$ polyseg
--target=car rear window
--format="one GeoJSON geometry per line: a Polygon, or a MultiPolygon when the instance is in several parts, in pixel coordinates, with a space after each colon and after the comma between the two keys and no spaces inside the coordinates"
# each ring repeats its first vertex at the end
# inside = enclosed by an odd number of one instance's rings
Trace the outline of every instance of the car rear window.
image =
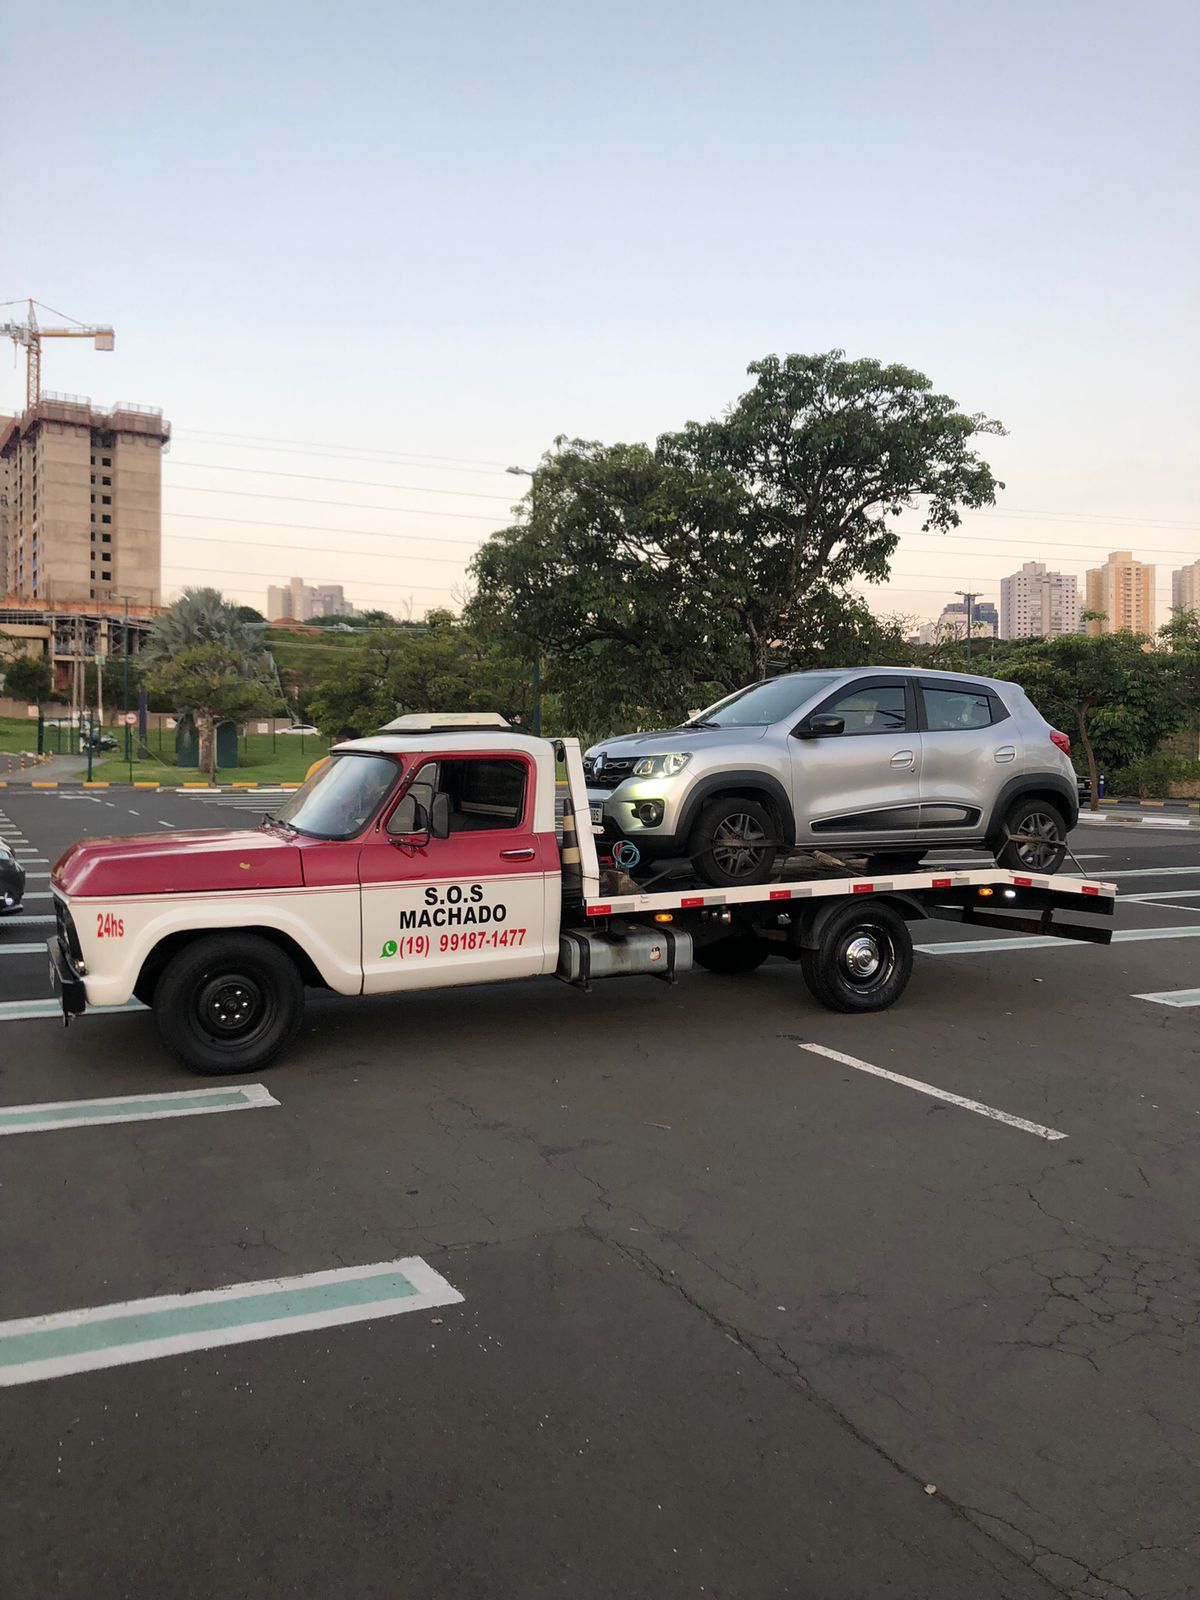
{"type": "Polygon", "coordinates": [[[986,691],[961,688],[923,689],[926,726],[930,732],[968,730],[989,727],[993,720],[991,696],[986,691]]]}

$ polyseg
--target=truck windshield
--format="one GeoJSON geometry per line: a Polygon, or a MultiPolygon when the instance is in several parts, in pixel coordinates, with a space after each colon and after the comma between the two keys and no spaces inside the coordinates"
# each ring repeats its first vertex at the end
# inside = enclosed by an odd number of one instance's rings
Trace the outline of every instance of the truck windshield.
{"type": "Polygon", "coordinates": [[[810,700],[838,681],[842,674],[812,673],[793,674],[759,683],[738,691],[703,711],[684,726],[768,726],[789,717],[810,700]]]}
{"type": "Polygon", "coordinates": [[[373,816],[399,776],[400,764],[389,756],[370,754],[332,755],[275,814],[275,820],[305,835],[334,840],[355,837],[373,816]]]}

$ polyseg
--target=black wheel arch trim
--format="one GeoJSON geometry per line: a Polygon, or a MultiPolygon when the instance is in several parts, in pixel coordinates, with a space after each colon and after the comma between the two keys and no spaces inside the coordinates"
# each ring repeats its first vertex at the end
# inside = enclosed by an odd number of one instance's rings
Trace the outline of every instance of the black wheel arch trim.
{"type": "Polygon", "coordinates": [[[1069,831],[1077,825],[1079,812],[1078,786],[1059,774],[1043,773],[1027,773],[1014,776],[1004,784],[993,807],[987,829],[987,839],[998,840],[1005,816],[1014,803],[1026,797],[1033,797],[1040,794],[1052,796],[1060,805],[1069,831]]]}
{"type": "Polygon", "coordinates": [[[796,837],[794,816],[790,799],[781,781],[773,775],[762,771],[733,769],[710,775],[698,781],[685,803],[676,826],[675,837],[681,846],[687,842],[699,811],[713,799],[725,794],[745,794],[746,799],[755,799],[765,795],[781,819],[784,837],[780,842],[783,849],[792,849],[796,837]]]}

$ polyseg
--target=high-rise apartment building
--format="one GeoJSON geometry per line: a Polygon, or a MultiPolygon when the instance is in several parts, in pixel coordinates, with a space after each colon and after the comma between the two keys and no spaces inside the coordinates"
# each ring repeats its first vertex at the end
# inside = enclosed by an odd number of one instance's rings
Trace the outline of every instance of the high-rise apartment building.
{"type": "Polygon", "coordinates": [[[161,465],[171,429],[157,409],[121,404],[104,413],[86,401],[48,394],[19,417],[0,419],[0,588],[9,596],[46,603],[95,601],[103,607],[128,599],[134,606],[155,606],[161,602],[161,465]]]}
{"type": "Polygon", "coordinates": [[[284,585],[269,585],[267,596],[267,614],[270,621],[288,620],[307,621],[314,617],[342,615],[351,616],[355,614],[353,606],[346,601],[343,588],[340,584],[308,586],[301,578],[293,577],[284,585]]]}
{"type": "Polygon", "coordinates": [[[1113,551],[1102,568],[1088,570],[1086,577],[1086,608],[1103,614],[1103,619],[1087,622],[1088,635],[1128,631],[1141,634],[1153,634],[1155,626],[1155,569],[1153,565],[1136,561],[1130,551],[1113,551]]]}
{"type": "Polygon", "coordinates": [[[1050,637],[1079,632],[1080,619],[1079,587],[1076,575],[1048,571],[1044,562],[1024,562],[1020,571],[1002,579],[1001,587],[999,636],[1004,639],[1050,637]]]}
{"type": "Polygon", "coordinates": [[[1192,563],[1172,573],[1172,609],[1200,614],[1200,558],[1192,563]]]}

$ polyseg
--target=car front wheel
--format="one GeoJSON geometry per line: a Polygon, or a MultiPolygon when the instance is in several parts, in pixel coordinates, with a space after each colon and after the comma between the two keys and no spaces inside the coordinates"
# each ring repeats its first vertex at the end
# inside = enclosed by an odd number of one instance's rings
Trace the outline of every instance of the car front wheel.
{"type": "Polygon", "coordinates": [[[156,1022],[165,1045],[186,1066],[205,1075],[229,1075],[263,1067],[281,1052],[299,1028],[304,1006],[304,983],[293,959],[269,940],[255,934],[220,934],[196,939],[168,961],[154,989],[153,1003],[156,1022]]]}
{"type": "Polygon", "coordinates": [[[769,879],[780,851],[777,828],[768,810],[757,801],[736,796],[708,803],[701,811],[689,838],[687,850],[699,875],[709,884],[716,887],[736,887],[760,884],[769,879]]]}

